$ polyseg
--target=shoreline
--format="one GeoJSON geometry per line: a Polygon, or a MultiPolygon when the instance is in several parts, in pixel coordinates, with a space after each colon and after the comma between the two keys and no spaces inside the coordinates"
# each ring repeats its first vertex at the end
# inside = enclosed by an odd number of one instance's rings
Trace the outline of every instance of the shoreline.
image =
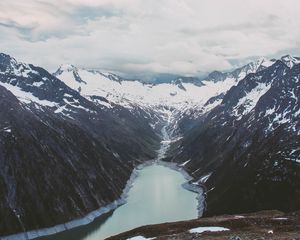
{"type": "Polygon", "coordinates": [[[164,166],[179,172],[182,174],[187,181],[188,182],[183,183],[181,186],[185,189],[192,192],[197,193],[197,197],[196,198],[198,202],[197,210],[198,212],[198,218],[201,218],[204,212],[205,208],[205,190],[203,186],[201,185],[196,185],[189,182],[194,179],[184,168],[180,166],[176,163],[172,162],[167,162],[159,160],[159,161],[156,162],[156,164],[164,166]]]}
{"type": "Polygon", "coordinates": [[[155,164],[169,168],[175,171],[177,171],[181,173],[187,181],[188,182],[183,183],[181,186],[185,189],[192,192],[197,193],[197,197],[198,205],[197,209],[198,211],[198,218],[202,217],[206,205],[205,200],[205,189],[203,185],[202,184],[196,185],[189,182],[194,179],[186,170],[177,163],[173,162],[168,162],[160,160],[150,160],[137,166],[136,169],[139,170],[143,169],[145,167],[155,164]]]}
{"type": "Polygon", "coordinates": [[[105,206],[93,211],[89,213],[85,216],[81,218],[72,220],[68,222],[61,224],[56,225],[51,227],[38,229],[16,234],[4,236],[0,236],[0,240],[26,240],[35,239],[39,237],[43,237],[52,235],[68,230],[88,224],[92,222],[97,218],[104,214],[114,210],[127,202],[128,193],[132,186],[134,181],[139,175],[138,171],[144,168],[155,164],[163,166],[179,172],[183,175],[187,182],[180,185],[187,190],[197,193],[197,197],[198,205],[197,209],[198,213],[198,217],[201,217],[203,213],[205,204],[204,189],[200,186],[189,183],[193,178],[181,167],[179,167],[177,163],[171,162],[167,162],[159,160],[150,160],[138,165],[134,168],[128,181],[119,199],[116,200],[110,203],[105,206]]]}
{"type": "Polygon", "coordinates": [[[97,218],[109,212],[114,210],[120,206],[126,203],[127,196],[130,189],[134,181],[138,177],[138,173],[136,168],[134,168],[128,181],[127,182],[125,187],[119,199],[116,200],[106,205],[88,213],[84,217],[75,219],[67,222],[50,227],[37,229],[15,234],[4,236],[0,236],[0,240],[29,240],[52,235],[68,230],[78,227],[86,225],[92,222],[97,218]]]}
{"type": "Polygon", "coordinates": [[[206,205],[205,200],[205,188],[201,185],[197,185],[190,183],[193,179],[183,167],[176,163],[172,162],[166,162],[159,159],[164,159],[164,155],[168,148],[170,139],[168,134],[166,130],[167,126],[162,127],[162,137],[161,146],[158,152],[157,158],[153,159],[137,165],[132,171],[130,177],[126,183],[125,187],[122,192],[119,198],[112,202],[106,205],[88,213],[84,217],[75,219],[65,223],[60,224],[50,227],[37,229],[5,236],[0,236],[0,240],[29,240],[52,235],[72,229],[78,227],[86,225],[92,222],[99,217],[105,214],[114,210],[127,202],[128,193],[132,186],[134,181],[139,175],[138,171],[148,166],[155,164],[163,166],[179,172],[182,174],[187,181],[181,185],[185,189],[197,193],[197,197],[196,198],[198,202],[197,210],[198,212],[198,219],[202,216],[206,205]]]}

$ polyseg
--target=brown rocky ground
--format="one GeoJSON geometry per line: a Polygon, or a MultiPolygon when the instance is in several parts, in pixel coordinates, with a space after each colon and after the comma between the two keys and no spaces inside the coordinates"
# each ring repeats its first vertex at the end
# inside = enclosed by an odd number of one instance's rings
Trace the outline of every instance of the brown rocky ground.
{"type": "Polygon", "coordinates": [[[121,234],[109,238],[106,240],[121,240],[130,238],[136,236],[143,236],[146,238],[154,238],[158,240],[177,240],[181,239],[188,240],[196,239],[207,240],[274,240],[300,240],[300,211],[287,214],[279,211],[262,211],[256,213],[237,215],[225,215],[178,222],[143,226],[121,234]],[[189,233],[189,229],[206,226],[216,226],[228,228],[231,231],[215,232],[193,233],[189,233]]]}

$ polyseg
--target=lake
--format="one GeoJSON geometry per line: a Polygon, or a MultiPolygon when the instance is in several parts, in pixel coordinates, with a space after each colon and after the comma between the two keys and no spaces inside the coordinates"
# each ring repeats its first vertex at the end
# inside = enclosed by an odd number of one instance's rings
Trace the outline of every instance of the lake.
{"type": "Polygon", "coordinates": [[[133,183],[132,187],[128,193],[127,203],[119,207],[112,212],[98,218],[90,224],[82,226],[51,236],[41,238],[39,239],[56,240],[100,240],[113,235],[144,225],[183,220],[193,219],[198,217],[197,205],[198,206],[197,194],[187,190],[181,186],[187,181],[180,172],[158,164],[154,164],[138,170],[138,176],[133,183]]]}

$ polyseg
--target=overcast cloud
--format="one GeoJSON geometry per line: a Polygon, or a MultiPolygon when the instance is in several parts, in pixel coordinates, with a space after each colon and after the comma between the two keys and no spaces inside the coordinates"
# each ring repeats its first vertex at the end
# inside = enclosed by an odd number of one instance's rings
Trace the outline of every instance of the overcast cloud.
{"type": "Polygon", "coordinates": [[[299,19],[300,7],[300,0],[97,0],[12,0],[8,1],[0,1],[0,51],[11,55],[22,61],[36,64],[53,71],[62,63],[72,63],[81,67],[116,70],[129,74],[168,73],[191,75],[195,75],[214,70],[225,70],[244,63],[259,56],[275,57],[288,53],[295,55],[300,55],[300,23],[299,19]]]}

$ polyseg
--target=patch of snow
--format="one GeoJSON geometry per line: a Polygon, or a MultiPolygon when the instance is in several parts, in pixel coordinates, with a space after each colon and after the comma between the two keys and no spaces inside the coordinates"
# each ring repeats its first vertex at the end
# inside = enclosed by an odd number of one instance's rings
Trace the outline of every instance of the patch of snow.
{"type": "Polygon", "coordinates": [[[261,66],[265,67],[269,67],[275,63],[275,61],[272,61],[264,57],[263,57],[259,59],[260,63],[261,66]]]}
{"type": "Polygon", "coordinates": [[[296,64],[300,63],[300,60],[297,59],[292,56],[288,55],[286,56],[284,56],[280,59],[290,68],[291,68],[296,64]]]}
{"type": "Polygon", "coordinates": [[[39,72],[36,71],[31,68],[30,65],[29,65],[25,63],[21,63],[17,62],[14,58],[11,58],[10,61],[10,67],[7,67],[5,70],[5,72],[1,72],[1,74],[13,74],[19,77],[29,77],[29,74],[32,74],[39,75],[39,72]]]}
{"type": "Polygon", "coordinates": [[[208,105],[204,107],[204,112],[207,112],[211,110],[217,106],[221,104],[222,100],[223,99],[219,99],[213,102],[214,103],[208,104],[208,105]]]}
{"type": "Polygon", "coordinates": [[[194,228],[189,230],[190,233],[196,233],[211,232],[227,231],[231,230],[230,229],[222,227],[210,226],[206,226],[208,227],[202,227],[194,228]]]}
{"type": "Polygon", "coordinates": [[[184,166],[192,160],[190,159],[181,164],[178,166],[183,167],[184,166]]]}
{"type": "Polygon", "coordinates": [[[74,69],[75,68],[72,64],[64,63],[66,64],[63,64],[58,68],[62,71],[70,71],[74,69]]]}
{"type": "Polygon", "coordinates": [[[288,220],[288,218],[282,217],[281,218],[279,217],[277,218],[273,218],[273,220],[288,220]]]}
{"type": "Polygon", "coordinates": [[[7,127],[6,127],[1,130],[8,133],[11,133],[11,128],[7,127]]]}
{"type": "Polygon", "coordinates": [[[194,174],[202,168],[200,168],[196,169],[193,173],[192,171],[192,176],[194,174]]]}
{"type": "Polygon", "coordinates": [[[22,102],[28,104],[32,102],[36,103],[43,106],[53,107],[57,105],[56,104],[47,100],[41,100],[33,95],[32,93],[23,91],[19,87],[11,85],[11,84],[0,82],[0,86],[1,85],[11,92],[13,94],[22,102]]]}
{"type": "Polygon", "coordinates": [[[92,111],[91,110],[80,105],[78,105],[74,104],[79,102],[78,101],[77,99],[72,99],[75,101],[73,102],[68,101],[65,97],[64,99],[63,99],[66,104],[71,106],[75,108],[85,110],[87,112],[94,112],[92,111]]]}
{"type": "Polygon", "coordinates": [[[272,115],[275,111],[275,107],[273,108],[267,109],[265,113],[265,116],[272,115]]]}
{"type": "Polygon", "coordinates": [[[53,112],[56,113],[62,113],[64,111],[68,111],[68,108],[67,110],[66,105],[59,107],[53,112]]]}
{"type": "Polygon", "coordinates": [[[208,180],[212,173],[210,173],[200,178],[199,182],[204,183],[208,180]]]}
{"type": "Polygon", "coordinates": [[[246,217],[245,216],[239,215],[235,215],[234,218],[238,219],[242,219],[246,217]]]}
{"type": "Polygon", "coordinates": [[[246,94],[247,95],[240,99],[239,100],[239,101],[233,110],[233,115],[237,117],[239,116],[240,118],[244,115],[248,114],[256,105],[260,98],[262,96],[270,89],[271,85],[267,85],[264,83],[259,83],[256,87],[246,94]],[[239,108],[240,110],[242,106],[243,108],[243,109],[241,113],[239,113],[239,108]]]}
{"type": "MultiPolygon", "coordinates": [[[[107,108],[113,108],[113,107],[110,103],[97,99],[93,99],[90,97],[88,97],[86,98],[93,102],[95,102],[95,103],[103,106],[107,108]]],[[[127,107],[130,108],[132,107],[127,107]]]]}
{"type": "Polygon", "coordinates": [[[42,81],[41,81],[39,82],[35,82],[31,85],[38,87],[39,87],[44,84],[43,83],[42,81]]]}
{"type": "Polygon", "coordinates": [[[137,236],[129,238],[126,240],[151,240],[156,238],[146,238],[142,236],[137,236]]]}
{"type": "Polygon", "coordinates": [[[216,187],[212,187],[212,188],[205,192],[205,194],[206,194],[214,190],[215,188],[216,187]]]}
{"type": "Polygon", "coordinates": [[[112,108],[112,105],[109,103],[102,101],[100,102],[99,100],[98,103],[99,103],[103,106],[107,108],[112,108]]]}

